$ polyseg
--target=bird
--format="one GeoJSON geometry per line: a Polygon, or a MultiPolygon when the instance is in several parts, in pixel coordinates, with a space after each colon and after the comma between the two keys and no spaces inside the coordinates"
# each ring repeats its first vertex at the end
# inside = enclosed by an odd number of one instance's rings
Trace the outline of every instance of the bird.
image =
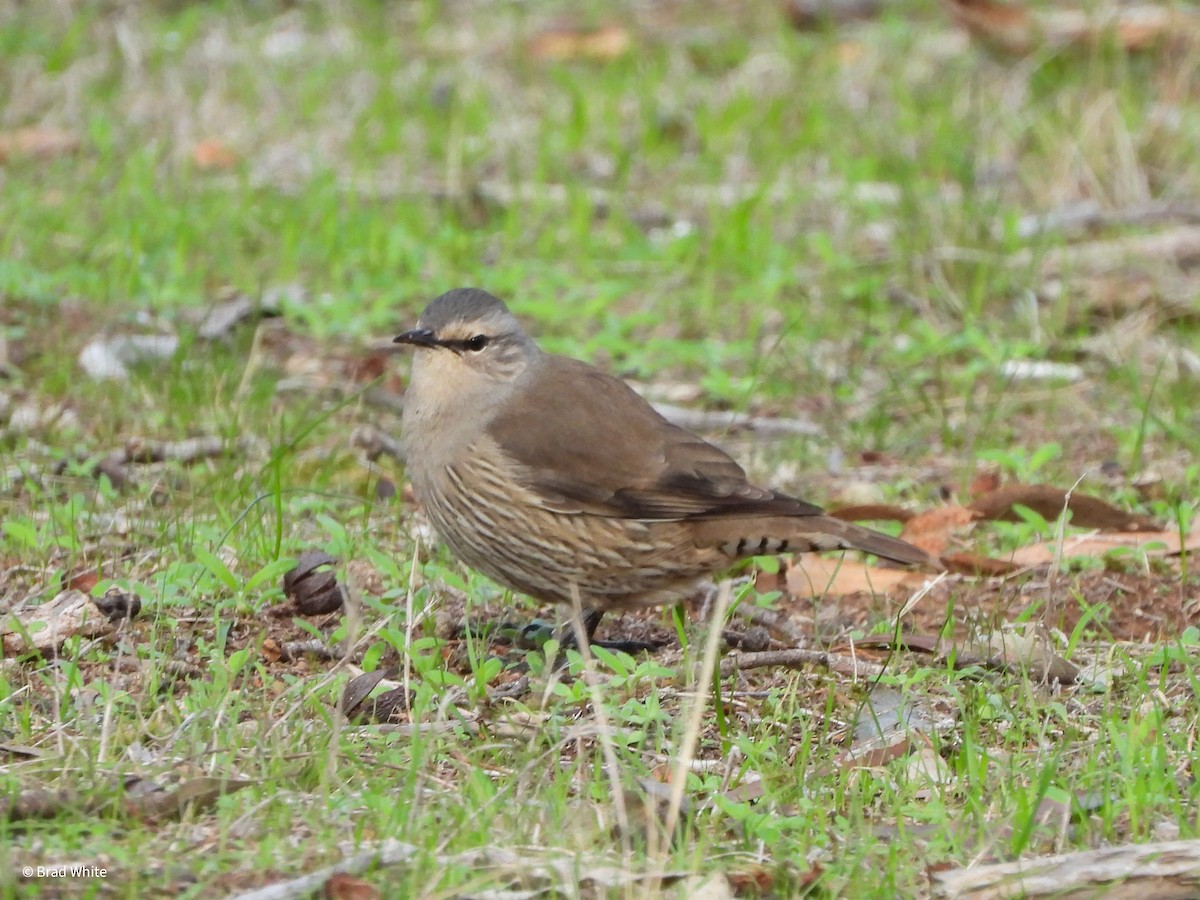
{"type": "Polygon", "coordinates": [[[458,288],[439,295],[421,313],[415,326],[392,339],[415,349],[403,406],[401,442],[407,479],[436,532],[460,560],[505,587],[540,601],[581,606],[589,643],[604,612],[677,602],[696,595],[699,586],[750,556],[854,549],[907,565],[931,565],[928,553],[898,538],[825,515],[819,506],[752,482],[733,457],[705,439],[667,420],[625,382],[584,361],[543,351],[502,300],[479,288],[458,288]]]}

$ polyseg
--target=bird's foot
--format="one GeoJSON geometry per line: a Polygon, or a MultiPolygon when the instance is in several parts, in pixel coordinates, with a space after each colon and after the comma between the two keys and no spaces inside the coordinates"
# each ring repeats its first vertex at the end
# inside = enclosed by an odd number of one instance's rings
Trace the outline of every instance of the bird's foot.
{"type": "MultiPolygon", "coordinates": [[[[632,656],[641,653],[652,653],[664,646],[663,642],[633,640],[593,640],[589,644],[594,647],[599,647],[614,652],[622,652],[632,656]]],[[[562,644],[564,648],[575,648],[575,641],[570,638],[569,643],[562,644]]]]}
{"type": "MultiPolygon", "coordinates": [[[[570,623],[555,625],[544,620],[534,620],[521,627],[509,626],[512,632],[514,645],[527,649],[542,649],[551,638],[557,640],[561,651],[579,648],[576,632],[570,623]]],[[[664,645],[660,642],[616,639],[612,640],[599,640],[589,635],[589,645],[598,647],[615,652],[622,652],[632,655],[645,652],[654,652],[664,645]]]]}

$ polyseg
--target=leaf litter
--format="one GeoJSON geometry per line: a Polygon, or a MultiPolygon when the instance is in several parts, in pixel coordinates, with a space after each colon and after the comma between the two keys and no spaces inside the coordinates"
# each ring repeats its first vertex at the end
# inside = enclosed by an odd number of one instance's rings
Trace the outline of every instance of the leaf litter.
{"type": "MultiPolygon", "coordinates": [[[[758,577],[760,590],[783,590],[786,600],[777,603],[777,611],[798,603],[798,609],[809,609],[814,588],[833,612],[823,609],[821,623],[802,614],[788,617],[789,625],[775,633],[823,642],[829,651],[794,647],[770,651],[774,656],[732,652],[721,665],[722,676],[734,679],[738,691],[778,684],[781,671],[795,667],[825,669],[835,677],[865,685],[901,663],[898,659],[871,657],[872,643],[856,637],[840,648],[836,642],[858,629],[888,621],[890,597],[919,591],[932,573],[916,573],[857,561],[807,557],[784,568],[781,581],[758,577]],[[852,572],[856,581],[845,582],[843,572],[852,572]]],[[[868,690],[868,705],[859,705],[858,725],[848,725],[847,740],[837,758],[845,767],[881,769],[918,787],[917,798],[952,784],[954,776],[927,734],[928,722],[947,721],[946,711],[917,711],[929,701],[919,695],[900,694],[877,687],[868,690]],[[880,706],[893,700],[898,705],[894,712],[880,706]]],[[[1025,643],[1002,628],[1004,621],[1024,610],[1019,584],[1009,579],[983,579],[980,590],[961,578],[953,583],[957,608],[978,607],[982,622],[992,621],[994,631],[969,639],[951,638],[937,644],[922,643],[921,633],[902,632],[895,643],[873,645],[895,651],[933,652],[959,666],[978,665],[1037,682],[1071,683],[1074,665],[1058,656],[1055,644],[1025,643]],[[974,591],[978,600],[968,601],[962,591],[974,591]]],[[[1049,497],[1053,506],[1065,500],[1065,493],[1045,486],[1016,487],[993,502],[907,514],[908,534],[935,541],[927,549],[942,550],[989,519],[1007,516],[1017,502],[1049,497]]],[[[360,722],[395,723],[364,726],[375,729],[391,727],[423,728],[421,723],[406,723],[411,699],[397,678],[398,670],[381,667],[348,683],[342,703],[344,714],[360,722]]],[[[330,657],[305,653],[303,646],[312,636],[280,620],[267,628],[270,644],[260,643],[267,671],[312,677],[330,657]]],[[[511,876],[503,864],[489,868],[490,875],[515,890],[545,891],[551,883],[561,888],[578,883],[553,866],[508,855],[524,874],[511,876]]],[[[184,790],[152,793],[159,798],[143,801],[143,814],[153,817],[173,815],[187,803],[201,809],[221,794],[222,781],[198,782],[184,790]]],[[[925,624],[929,634],[944,634],[950,583],[943,583],[904,620],[909,625],[925,624]]],[[[450,734],[469,724],[468,732],[525,740],[538,732],[518,723],[510,732],[493,719],[472,718],[446,723],[450,734]]],[[[1164,555],[1186,545],[1162,540],[1160,531],[1132,531],[1097,535],[1111,547],[1131,539],[1155,553],[1159,541],[1164,555]]],[[[653,613],[623,615],[607,626],[615,633],[652,633],[659,638],[668,637],[653,613]]],[[[588,883],[616,889],[642,883],[646,874],[615,869],[611,880],[600,863],[588,883]]],[[[333,562],[329,555],[314,554],[294,574],[291,592],[310,575],[333,562]]],[[[728,795],[738,803],[754,803],[753,777],[746,772],[728,795]]],[[[1104,524],[1129,524],[1129,516],[1115,516],[1110,506],[1094,507],[1081,505],[1085,517],[1099,508],[1104,524]]],[[[53,798],[39,806],[36,793],[19,800],[27,814],[55,809],[53,798]]],[[[255,645],[254,628],[235,631],[230,648],[255,645]]],[[[282,893],[261,896],[294,896],[286,892],[315,882],[302,880],[277,884],[282,893]]],[[[499,703],[537,693],[536,685],[526,683],[499,703]]],[[[1120,600],[1132,594],[1102,581],[1099,586],[1120,600]]],[[[492,644],[488,651],[511,663],[512,659],[502,646],[492,644]]],[[[1109,579],[1142,577],[1128,574],[1091,573],[1109,579]]],[[[1162,573],[1164,588],[1177,584],[1177,576],[1162,573]]],[[[1173,624],[1165,621],[1156,634],[1168,635],[1173,624]]],[[[91,636],[112,640],[106,627],[91,636]]],[[[338,872],[328,872],[322,884],[331,884],[338,872]]],[[[662,657],[670,663],[672,650],[665,650],[662,657]]],[[[165,455],[148,451],[144,459],[165,455]]],[[[704,743],[719,744],[715,734],[704,743]]],[[[487,618],[487,605],[477,612],[487,618]]],[[[97,611],[96,621],[108,621],[97,611]]],[[[459,671],[471,671],[464,661],[459,671]]],[[[1107,627],[1119,619],[1115,612],[1107,627]]],[[[1048,807],[1047,817],[1058,815],[1048,807]]],[[[1132,637],[1119,631],[1112,636],[1132,637]]]]}
{"type": "Polygon", "coordinates": [[[1200,43],[1200,17],[1188,8],[1178,8],[1170,4],[1108,3],[1042,10],[1025,3],[996,0],[943,0],[943,5],[954,19],[974,37],[990,47],[1010,54],[1023,55],[1045,48],[1085,50],[1112,42],[1130,52],[1156,51],[1169,43],[1184,45],[1200,43]]]}
{"type": "MultiPolygon", "coordinates": [[[[805,571],[804,566],[821,562],[810,558],[785,569],[783,582],[759,575],[762,588],[783,593],[775,603],[773,636],[785,635],[792,646],[771,649],[784,654],[771,663],[759,656],[762,666],[731,665],[726,675],[736,680],[737,690],[748,695],[785,686],[778,669],[785,666],[821,667],[862,687],[866,677],[891,671],[910,662],[894,655],[899,645],[923,652],[939,652],[964,663],[974,655],[984,666],[990,659],[1018,665],[997,667],[1009,676],[1038,678],[1032,662],[1039,656],[1024,646],[988,642],[987,635],[1002,634],[1012,620],[1037,610],[1051,591],[1078,601],[1078,608],[1105,606],[1107,619],[1089,622],[1086,637],[1096,638],[1102,647],[1125,641],[1152,642],[1170,640],[1194,621],[1195,609],[1189,603],[1173,556],[1196,549],[1193,537],[1142,528],[1138,527],[1091,536],[1069,535],[1062,541],[1045,542],[1016,550],[1011,559],[1017,563],[1020,553],[1037,548],[1040,555],[1001,573],[946,579],[927,590],[922,601],[906,612],[903,623],[916,629],[902,632],[894,643],[873,648],[860,634],[891,622],[900,599],[926,590],[929,573],[909,573],[851,559],[832,561],[832,569],[805,571]],[[1055,583],[1049,576],[1048,565],[1078,556],[1095,558],[1105,549],[1131,550],[1133,565],[1098,571],[1070,571],[1055,583]],[[917,645],[949,630],[956,632],[927,651],[917,645]],[[831,610],[812,613],[814,588],[831,610]],[[824,650],[793,646],[803,639],[832,648],[824,650]],[[964,624],[974,629],[974,637],[964,642],[957,635],[964,624]],[[871,649],[888,649],[889,655],[871,655],[871,649]],[[842,582],[843,573],[853,573],[853,580],[842,582]]],[[[275,331],[265,347],[266,363],[292,375],[299,395],[308,399],[319,397],[318,387],[352,397],[364,378],[379,374],[380,362],[357,348],[316,347],[297,336],[275,331]]],[[[343,658],[322,656],[315,648],[332,645],[312,638],[310,631],[283,619],[264,625],[260,621],[239,622],[231,629],[228,650],[235,651],[261,646],[268,673],[306,677],[322,673],[326,663],[343,658]],[[258,643],[265,630],[271,635],[258,643]]],[[[1126,259],[1166,260],[1182,264],[1194,259],[1194,234],[1181,228],[1145,241],[1100,242],[1049,257],[1045,271],[1054,274],[1073,265],[1109,272],[1114,252],[1126,259]]],[[[945,506],[922,512],[904,511],[895,521],[915,522],[908,534],[931,544],[945,560],[971,557],[978,563],[1005,563],[980,553],[970,557],[987,515],[965,517],[962,510],[978,512],[973,504],[961,507],[945,506]]],[[[590,60],[602,63],[628,52],[603,48],[622,44],[607,37],[590,45],[587,31],[579,28],[566,44],[568,50],[545,54],[548,61],[590,60]]],[[[930,784],[943,783],[945,760],[927,743],[920,743],[921,729],[916,729],[903,770],[910,776],[927,776],[930,784]]],[[[398,690],[393,670],[381,668],[362,675],[364,683],[348,683],[342,702],[349,712],[364,706],[375,689],[398,690]]],[[[619,616],[609,627],[616,632],[639,631],[673,637],[658,613],[619,616]]],[[[102,562],[129,576],[153,574],[155,565],[124,563],[124,557],[111,556],[102,562]]],[[[689,426],[722,431],[738,425],[723,414],[701,415],[689,426]]],[[[43,573],[15,573],[6,569],[3,579],[45,591],[43,573]]],[[[178,663],[188,679],[201,677],[205,671],[195,653],[186,649],[178,663]]],[[[1068,492],[1050,487],[1050,502],[1041,510],[1047,519],[1056,519],[1068,492]]],[[[844,734],[864,744],[876,737],[860,718],[857,724],[848,721],[844,734]]],[[[869,690],[873,706],[872,719],[882,719],[877,708],[894,699],[886,688],[877,685],[869,690]]],[[[1036,511],[1036,491],[994,506],[1011,514],[1017,504],[1036,511]]],[[[1072,604],[1068,603],[1055,613],[1062,618],[1045,623],[1052,629],[1082,623],[1082,615],[1071,620],[1072,604]]],[[[227,337],[243,322],[252,319],[239,311],[228,319],[233,324],[213,326],[213,337],[227,337]]],[[[547,878],[528,890],[560,890],[577,885],[563,874],[558,880],[547,878]]],[[[36,430],[52,434],[61,422],[57,414],[36,419],[36,430]]],[[[184,622],[185,638],[207,637],[207,623],[184,622]]],[[[116,644],[124,638],[108,629],[92,635],[79,631],[75,634],[116,644]]],[[[494,602],[478,609],[484,618],[508,614],[508,610],[494,602]]],[[[819,436],[822,431],[797,418],[794,433],[819,436]]],[[[497,854],[528,868],[531,857],[504,851],[497,854]]],[[[324,883],[326,891],[357,886],[329,876],[324,883]]],[[[916,718],[903,709],[906,702],[901,694],[895,719],[900,723],[916,718]]],[[[58,644],[57,634],[70,632],[70,627],[35,629],[56,636],[45,648],[58,644]]],[[[770,431],[771,416],[760,416],[753,430],[770,431]]],[[[468,671],[461,655],[446,654],[462,674],[468,671]]],[[[489,727],[488,717],[476,714],[472,721],[481,732],[489,727]]],[[[531,727],[514,727],[507,736],[527,738],[531,727]]],[[[447,865],[464,862],[462,856],[445,855],[438,860],[447,865]]],[[[736,202],[736,191],[722,191],[720,203],[736,202]]],[[[709,734],[708,752],[721,745],[719,735],[709,734]]],[[[630,886],[628,872],[607,886],[630,886]]],[[[511,662],[509,652],[492,644],[488,649],[511,662]]],[[[860,708],[842,697],[836,707],[841,710],[860,708]]],[[[806,696],[809,708],[824,709],[823,701],[806,696]]],[[[677,663],[673,646],[662,652],[665,659],[677,663]]],[[[197,783],[197,796],[203,796],[213,785],[197,783]]],[[[55,607],[52,600],[40,614],[49,618],[55,607]]],[[[16,348],[13,359],[29,358],[23,348],[16,348]]],[[[1064,645],[1051,633],[1049,647],[1060,648],[1064,645]]],[[[726,657],[749,662],[750,652],[726,657]]],[[[146,357],[133,365],[154,365],[157,361],[146,357]]],[[[406,704],[397,703],[393,713],[403,716],[406,704]]],[[[1030,262],[1018,254],[1012,261],[1015,266],[1030,262]]],[[[33,408],[51,410],[34,397],[33,408]]],[[[1077,507],[1071,525],[1082,525],[1077,507]]],[[[972,568],[947,566],[957,572],[970,573],[972,568]]],[[[490,728],[489,734],[505,734],[504,729],[490,728]]],[[[140,464],[135,459],[125,459],[121,465],[140,464]]],[[[1050,817],[1062,809],[1048,805],[1050,817]]],[[[132,482],[119,486],[119,490],[131,490],[132,482]]],[[[1112,521],[1090,527],[1113,527],[1112,521]]],[[[956,4],[984,8],[988,4],[956,4]]],[[[386,446],[374,456],[389,454],[386,446]]],[[[450,598],[451,616],[457,598],[450,598]]],[[[180,460],[166,460],[168,465],[179,465],[180,460]]],[[[609,207],[616,202],[606,194],[609,207]]],[[[508,884],[521,884],[519,876],[508,884]]]]}

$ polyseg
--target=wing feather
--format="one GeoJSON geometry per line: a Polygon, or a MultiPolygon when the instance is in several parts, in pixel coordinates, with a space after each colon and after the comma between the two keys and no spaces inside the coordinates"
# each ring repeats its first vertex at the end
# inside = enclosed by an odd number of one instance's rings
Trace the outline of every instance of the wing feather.
{"type": "Polygon", "coordinates": [[[700,519],[720,515],[819,515],[819,506],[750,484],[742,468],[724,451],[666,420],[624,382],[576,359],[547,355],[523,387],[488,423],[484,434],[518,465],[522,479],[542,497],[544,505],[560,512],[652,520],[700,519]]]}

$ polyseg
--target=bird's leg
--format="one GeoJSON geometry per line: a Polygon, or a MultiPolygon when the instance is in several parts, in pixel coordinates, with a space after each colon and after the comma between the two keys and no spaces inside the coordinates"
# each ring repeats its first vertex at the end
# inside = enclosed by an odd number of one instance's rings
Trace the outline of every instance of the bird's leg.
{"type": "MultiPolygon", "coordinates": [[[[660,648],[661,644],[653,642],[632,640],[597,640],[593,637],[604,614],[603,610],[589,607],[579,610],[579,620],[582,627],[582,631],[590,646],[597,646],[616,652],[623,652],[631,655],[643,652],[652,652],[660,648]]],[[[559,626],[555,635],[559,642],[561,649],[578,649],[578,641],[577,634],[572,622],[568,621],[559,626]]]]}
{"type": "Polygon", "coordinates": [[[574,621],[567,621],[560,626],[558,633],[561,648],[578,648],[578,641],[580,630],[586,638],[589,645],[595,644],[594,637],[599,624],[603,617],[603,610],[592,608],[585,608],[578,611],[578,620],[581,627],[577,631],[574,621]]]}

